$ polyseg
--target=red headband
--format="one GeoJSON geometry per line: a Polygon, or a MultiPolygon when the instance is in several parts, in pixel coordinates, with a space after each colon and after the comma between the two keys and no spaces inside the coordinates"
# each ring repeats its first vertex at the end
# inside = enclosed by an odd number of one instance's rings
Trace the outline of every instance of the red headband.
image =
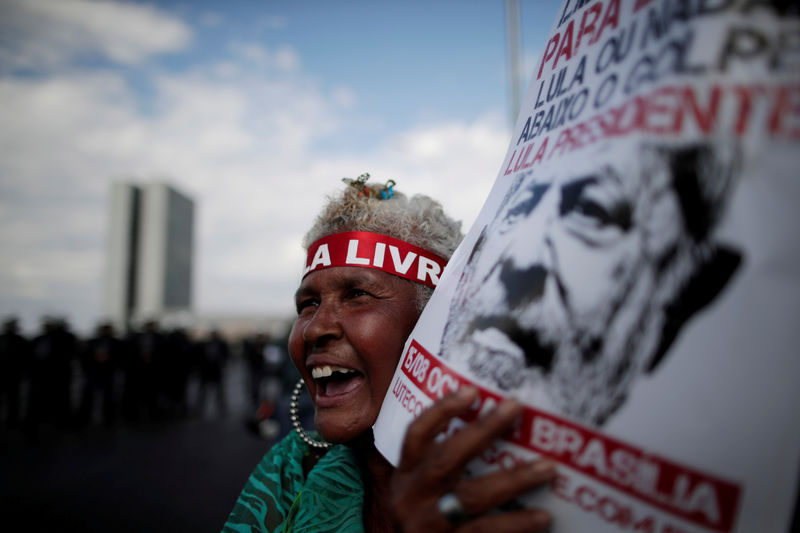
{"type": "Polygon", "coordinates": [[[376,269],[434,288],[437,284],[447,261],[436,255],[399,239],[376,233],[354,231],[329,235],[316,241],[308,248],[306,264],[303,277],[312,272],[326,268],[341,266],[357,266],[376,269]]]}

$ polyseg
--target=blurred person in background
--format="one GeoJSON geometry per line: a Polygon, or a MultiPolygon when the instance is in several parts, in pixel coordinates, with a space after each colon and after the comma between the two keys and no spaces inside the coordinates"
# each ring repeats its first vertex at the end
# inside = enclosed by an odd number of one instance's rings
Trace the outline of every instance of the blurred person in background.
{"type": "Polygon", "coordinates": [[[219,415],[225,414],[227,406],[226,404],[224,376],[225,367],[230,356],[229,346],[218,330],[212,330],[209,337],[202,345],[200,349],[200,389],[198,405],[201,414],[205,414],[209,396],[213,394],[219,415]]]}
{"type": "Polygon", "coordinates": [[[160,374],[165,355],[166,343],[156,321],[150,320],[145,323],[142,330],[131,335],[128,341],[128,351],[125,368],[125,379],[123,397],[123,411],[128,421],[135,422],[158,419],[159,411],[158,401],[162,382],[160,374]]]}
{"type": "Polygon", "coordinates": [[[81,354],[81,362],[84,378],[84,382],[78,416],[79,425],[86,426],[93,424],[96,396],[100,396],[101,414],[102,422],[108,426],[113,425],[116,416],[115,375],[120,365],[123,348],[120,341],[114,334],[113,326],[109,323],[105,323],[98,326],[94,337],[88,340],[81,354]]]}
{"type": "Polygon", "coordinates": [[[72,400],[73,364],[77,356],[77,340],[65,321],[54,317],[43,318],[42,333],[32,341],[30,375],[29,406],[26,425],[33,436],[37,436],[40,424],[49,422],[62,429],[72,424],[72,400]]]}
{"type": "Polygon", "coordinates": [[[164,367],[164,394],[169,412],[172,416],[183,417],[188,416],[188,403],[187,392],[189,377],[192,370],[194,352],[195,348],[194,343],[183,328],[178,327],[170,331],[166,337],[166,361],[164,367]]]}
{"type": "Polygon", "coordinates": [[[262,333],[258,333],[255,337],[243,340],[242,345],[242,351],[247,365],[248,375],[249,397],[252,407],[257,409],[262,400],[261,395],[261,387],[262,381],[265,375],[265,364],[264,351],[270,340],[266,334],[262,333]]]}
{"type": "Polygon", "coordinates": [[[3,329],[0,335],[0,416],[4,416],[3,421],[10,427],[15,427],[20,423],[21,417],[22,384],[30,358],[30,344],[26,338],[19,334],[18,322],[16,318],[10,317],[3,324],[3,329]]]}

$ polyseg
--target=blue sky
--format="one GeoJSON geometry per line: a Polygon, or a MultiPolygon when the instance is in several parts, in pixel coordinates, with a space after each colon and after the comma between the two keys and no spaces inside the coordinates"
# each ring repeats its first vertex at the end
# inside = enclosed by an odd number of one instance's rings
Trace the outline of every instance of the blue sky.
{"type": "MultiPolygon", "coordinates": [[[[499,170],[510,136],[504,4],[503,0],[386,1],[174,1],[4,0],[0,5],[0,273],[0,316],[19,315],[26,330],[36,329],[43,314],[63,315],[81,332],[103,318],[102,298],[109,185],[113,180],[167,180],[198,202],[194,309],[200,313],[265,314],[290,313],[303,255],[298,242],[327,194],[340,188],[340,178],[368,171],[378,179],[395,179],[402,191],[432,195],[468,228],[499,170]]],[[[561,0],[520,0],[524,79],[529,79],[561,0]]]]}

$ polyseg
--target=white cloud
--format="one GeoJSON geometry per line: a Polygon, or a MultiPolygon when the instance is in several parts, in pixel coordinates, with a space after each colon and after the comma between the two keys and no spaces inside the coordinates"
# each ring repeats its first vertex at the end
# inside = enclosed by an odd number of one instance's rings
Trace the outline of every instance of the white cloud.
{"type": "Polygon", "coordinates": [[[403,132],[390,139],[372,154],[366,154],[365,161],[372,176],[378,179],[391,178],[398,182],[398,186],[409,192],[426,194],[440,201],[450,215],[462,221],[464,232],[472,224],[498,173],[509,141],[508,132],[500,114],[489,114],[470,122],[453,122],[429,124],[403,132]]]}
{"type": "Polygon", "coordinates": [[[240,65],[245,69],[251,69],[254,67],[265,69],[277,69],[283,71],[290,71],[299,68],[299,58],[295,50],[288,46],[284,46],[272,51],[257,43],[236,41],[230,44],[229,49],[234,56],[245,60],[252,65],[240,65]]]}
{"type": "Polygon", "coordinates": [[[393,178],[406,193],[425,193],[441,201],[451,215],[468,223],[475,217],[498,171],[509,140],[501,117],[489,115],[470,121],[424,124],[378,142],[373,150],[345,152],[323,157],[315,149],[320,143],[343,134],[345,125],[358,118],[354,92],[345,86],[326,93],[297,68],[280,69],[294,52],[239,46],[240,53],[226,64],[201,65],[179,75],[165,73],[152,78],[153,108],[145,115],[138,107],[135,93],[120,75],[110,72],[57,74],[44,78],[0,78],[0,115],[5,118],[0,137],[0,313],[26,312],[28,324],[42,313],[71,314],[84,329],[100,318],[109,183],[114,179],[149,179],[165,177],[197,201],[196,304],[201,312],[290,312],[303,255],[299,242],[328,194],[342,187],[340,178],[368,171],[378,180],[393,178]],[[262,70],[247,67],[252,60],[269,62],[274,68],[262,70]]]}
{"type": "Polygon", "coordinates": [[[290,47],[280,47],[275,54],[275,62],[276,66],[284,70],[289,70],[297,68],[299,65],[299,58],[295,51],[290,47]]]}
{"type": "Polygon", "coordinates": [[[219,13],[207,11],[202,13],[199,20],[200,25],[207,27],[217,27],[221,25],[224,19],[224,17],[219,13]]]}
{"type": "Polygon", "coordinates": [[[532,77],[537,73],[540,66],[542,53],[541,49],[533,49],[523,51],[523,59],[521,69],[521,80],[523,88],[529,87],[532,77]]]}
{"type": "Polygon", "coordinates": [[[334,102],[343,108],[349,109],[355,106],[357,102],[357,95],[350,87],[338,86],[333,89],[331,96],[334,102]]]}
{"type": "Polygon", "coordinates": [[[270,61],[270,56],[265,48],[258,44],[253,43],[233,42],[229,48],[233,54],[245,59],[258,65],[267,65],[270,61]]]}
{"type": "Polygon", "coordinates": [[[121,64],[131,65],[140,63],[152,55],[184,49],[191,42],[192,32],[182,21],[150,6],[121,2],[82,0],[6,0],[0,4],[0,30],[6,35],[5,46],[0,52],[0,61],[10,66],[30,68],[57,67],[84,55],[98,55],[121,64]]]}
{"type": "Polygon", "coordinates": [[[276,15],[272,15],[264,17],[260,22],[262,26],[267,29],[273,30],[286,28],[288,25],[288,21],[287,17],[276,15]]]}

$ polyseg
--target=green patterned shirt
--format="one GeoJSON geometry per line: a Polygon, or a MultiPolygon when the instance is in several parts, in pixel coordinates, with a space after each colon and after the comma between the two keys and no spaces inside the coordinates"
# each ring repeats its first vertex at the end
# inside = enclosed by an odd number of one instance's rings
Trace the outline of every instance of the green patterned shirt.
{"type": "Polygon", "coordinates": [[[363,532],[363,510],[364,490],[360,472],[353,451],[344,445],[333,446],[316,464],[306,477],[303,472],[303,460],[310,452],[310,447],[302,441],[295,432],[291,432],[287,437],[272,447],[260,462],[248,480],[223,528],[223,533],[281,532],[285,533],[350,532],[363,532]]]}

